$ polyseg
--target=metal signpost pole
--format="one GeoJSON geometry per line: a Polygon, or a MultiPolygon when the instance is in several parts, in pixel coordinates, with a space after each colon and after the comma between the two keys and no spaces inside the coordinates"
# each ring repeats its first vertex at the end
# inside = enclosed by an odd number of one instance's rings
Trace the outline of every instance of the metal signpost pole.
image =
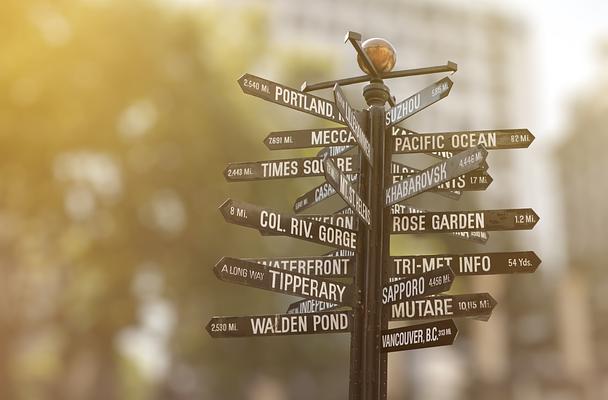
{"type": "Polygon", "coordinates": [[[365,392],[364,399],[386,399],[386,388],[387,354],[379,351],[381,331],[386,329],[388,324],[387,320],[382,318],[381,292],[384,281],[383,265],[389,254],[388,241],[389,236],[387,226],[390,208],[384,206],[384,198],[385,178],[390,172],[390,152],[385,151],[385,105],[390,96],[388,89],[378,78],[364,88],[364,96],[369,107],[369,124],[370,140],[375,153],[372,166],[367,200],[371,211],[371,218],[374,222],[371,227],[365,245],[368,250],[366,266],[365,293],[365,304],[366,310],[364,318],[365,334],[365,358],[367,366],[365,380],[365,392]]]}

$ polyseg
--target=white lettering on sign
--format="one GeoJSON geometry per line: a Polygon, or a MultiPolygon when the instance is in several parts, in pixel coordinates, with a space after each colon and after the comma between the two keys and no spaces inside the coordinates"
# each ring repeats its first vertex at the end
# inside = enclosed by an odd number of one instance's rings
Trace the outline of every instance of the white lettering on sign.
{"type": "Polygon", "coordinates": [[[309,259],[305,258],[285,259],[272,259],[268,260],[260,259],[255,259],[251,261],[274,268],[281,269],[306,275],[324,276],[331,275],[349,275],[350,258],[339,257],[337,258],[317,258],[309,259]]]}
{"type": "Polygon", "coordinates": [[[333,104],[326,100],[308,95],[302,92],[278,85],[275,86],[274,100],[289,106],[302,109],[314,113],[322,115],[331,119],[334,114],[333,104]]]}
{"type": "Polygon", "coordinates": [[[297,333],[307,332],[307,320],[306,316],[292,315],[276,315],[278,316],[264,317],[251,317],[250,321],[253,334],[258,335],[297,333]]]}
{"type": "Polygon", "coordinates": [[[352,231],[346,231],[341,228],[327,225],[320,225],[318,233],[320,240],[329,245],[333,245],[337,247],[346,247],[352,249],[356,249],[356,232],[352,231]]]}
{"type": "Polygon", "coordinates": [[[351,132],[347,129],[326,129],[324,130],[313,130],[311,137],[311,145],[316,146],[343,144],[354,143],[356,142],[355,138],[351,132]]]}
{"type": "Polygon", "coordinates": [[[424,170],[418,174],[407,177],[396,184],[389,187],[386,191],[386,205],[390,205],[403,199],[405,199],[423,191],[438,185],[443,181],[447,180],[447,162],[445,161],[424,170]]]}
{"type": "Polygon", "coordinates": [[[453,299],[450,297],[442,297],[440,298],[429,298],[414,300],[409,300],[391,305],[391,318],[430,318],[448,316],[453,316],[453,299]]]}
{"type": "Polygon", "coordinates": [[[425,281],[423,277],[419,277],[414,279],[404,279],[397,281],[390,285],[383,288],[382,294],[383,298],[382,300],[384,305],[391,303],[413,297],[423,295],[425,291],[425,281]]]}
{"type": "Polygon", "coordinates": [[[315,279],[310,277],[297,275],[284,271],[268,270],[271,275],[271,287],[281,291],[307,297],[312,297],[323,300],[343,304],[345,300],[344,296],[346,289],[346,285],[332,282],[315,279]]]}

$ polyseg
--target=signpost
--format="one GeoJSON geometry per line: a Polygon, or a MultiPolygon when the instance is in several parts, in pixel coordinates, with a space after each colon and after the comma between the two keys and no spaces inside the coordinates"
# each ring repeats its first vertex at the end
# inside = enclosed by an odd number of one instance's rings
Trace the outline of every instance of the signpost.
{"type": "Polygon", "coordinates": [[[294,213],[299,213],[338,193],[348,206],[334,213],[289,215],[229,198],[219,208],[226,222],[256,229],[264,236],[286,236],[332,247],[321,256],[241,258],[223,257],[212,270],[223,281],[302,298],[289,305],[286,313],[251,316],[213,317],[205,327],[213,338],[297,335],[327,333],[350,333],[350,369],[349,400],[386,400],[389,352],[452,345],[459,331],[451,318],[466,317],[484,321],[490,318],[496,302],[489,293],[447,294],[457,276],[534,273],[541,261],[533,251],[390,256],[390,239],[392,234],[444,233],[477,244],[485,244],[489,238],[487,231],[532,229],[540,219],[532,209],[452,211],[428,211],[403,202],[423,193],[432,192],[457,200],[464,191],[483,191],[492,182],[486,161],[488,151],[528,147],[535,138],[527,129],[464,131],[420,134],[396,125],[450,94],[453,83],[447,76],[398,103],[383,80],[401,77],[456,71],[456,64],[397,71],[392,71],[395,59],[393,46],[382,39],[372,39],[361,44],[361,34],[349,31],[344,40],[352,44],[365,75],[303,86],[298,90],[249,74],[244,75],[237,81],[245,94],[334,122],[334,127],[271,132],[263,141],[269,150],[321,148],[316,157],[294,158],[229,164],[223,173],[228,182],[311,177],[324,177],[325,181],[298,198],[293,206],[294,213]],[[393,154],[423,153],[439,160],[427,168],[420,170],[393,161],[393,154]],[[362,91],[368,108],[355,110],[344,95],[343,86],[360,82],[369,82],[362,91]],[[434,321],[389,330],[389,321],[409,321],[422,319],[434,321]],[[317,89],[332,89],[335,102],[306,93],[317,89]]]}

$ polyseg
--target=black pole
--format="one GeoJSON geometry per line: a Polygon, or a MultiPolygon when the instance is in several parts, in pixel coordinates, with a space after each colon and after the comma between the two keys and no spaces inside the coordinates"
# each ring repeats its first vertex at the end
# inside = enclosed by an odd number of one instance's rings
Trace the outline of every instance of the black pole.
{"type": "Polygon", "coordinates": [[[387,257],[389,252],[388,246],[389,242],[388,226],[389,208],[384,206],[384,189],[387,185],[385,179],[388,175],[390,164],[390,152],[386,151],[385,122],[385,105],[390,97],[389,89],[383,84],[382,79],[375,79],[364,88],[364,96],[368,105],[370,141],[374,151],[373,164],[369,175],[366,196],[370,209],[372,223],[364,242],[367,252],[366,257],[363,299],[364,304],[363,323],[363,361],[362,400],[378,400],[386,398],[387,376],[387,357],[385,353],[381,353],[381,331],[387,327],[387,322],[382,322],[382,314],[381,293],[384,276],[384,261],[387,257]]]}

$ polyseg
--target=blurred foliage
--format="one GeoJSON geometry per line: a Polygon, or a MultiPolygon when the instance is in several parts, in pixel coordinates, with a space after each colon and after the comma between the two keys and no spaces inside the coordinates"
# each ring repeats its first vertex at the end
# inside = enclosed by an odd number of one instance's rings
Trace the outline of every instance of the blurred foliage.
{"type": "MultiPolygon", "coordinates": [[[[329,340],[310,339],[296,349],[294,340],[250,341],[212,342],[202,328],[211,314],[281,312],[287,300],[218,282],[210,271],[219,256],[251,254],[263,244],[257,233],[225,224],[216,208],[229,194],[256,204],[270,197],[268,187],[244,184],[228,188],[221,173],[227,162],[264,158],[259,102],[242,94],[235,80],[269,51],[263,13],[249,8],[227,15],[223,10],[210,8],[191,13],[167,9],[148,1],[38,1],[4,0],[0,17],[0,267],[0,399],[243,398],[253,383],[237,381],[236,376],[254,375],[260,366],[273,369],[280,377],[301,366],[316,376],[314,381],[326,382],[333,364],[319,361],[314,346],[343,363],[347,353],[329,340]],[[146,356],[143,326],[168,360],[149,360],[145,369],[133,361],[146,356]],[[165,322],[146,321],[146,306],[164,309],[165,322]]],[[[292,184],[283,182],[272,198],[286,205],[299,193],[292,184]]],[[[282,247],[294,246],[283,239],[266,239],[282,247]]],[[[298,72],[291,71],[290,79],[301,80],[298,72]]]]}

